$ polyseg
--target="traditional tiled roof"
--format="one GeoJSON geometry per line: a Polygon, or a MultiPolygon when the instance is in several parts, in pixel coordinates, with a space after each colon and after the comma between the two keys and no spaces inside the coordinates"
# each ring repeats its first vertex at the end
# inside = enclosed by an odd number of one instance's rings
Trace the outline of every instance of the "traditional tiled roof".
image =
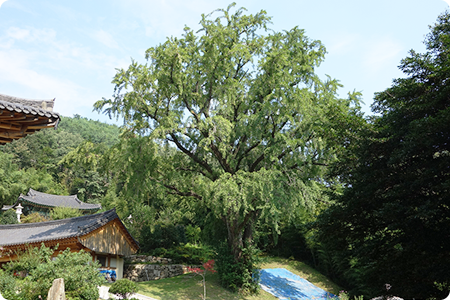
{"type": "Polygon", "coordinates": [[[77,198],[77,195],[64,196],[48,194],[36,191],[30,188],[26,196],[21,194],[19,195],[18,202],[26,203],[27,202],[35,206],[51,208],[56,207],[67,207],[74,208],[82,210],[97,210],[101,209],[101,204],[91,204],[83,202],[77,198]]]}
{"type": "Polygon", "coordinates": [[[4,205],[1,209],[2,211],[6,211],[10,209],[14,208],[14,205],[4,205]]]}
{"type": "MultiPolygon", "coordinates": [[[[117,218],[121,222],[114,208],[113,209],[102,213],[66,219],[45,222],[7,225],[0,225],[0,246],[10,246],[37,243],[83,236],[107,224],[117,218]]],[[[138,244],[122,224],[124,229],[138,248],[138,244]]]]}
{"type": "Polygon", "coordinates": [[[56,127],[60,120],[60,117],[58,113],[53,112],[54,99],[52,100],[32,100],[14,97],[0,94],[0,144],[4,144],[20,138],[44,128],[56,127]]]}

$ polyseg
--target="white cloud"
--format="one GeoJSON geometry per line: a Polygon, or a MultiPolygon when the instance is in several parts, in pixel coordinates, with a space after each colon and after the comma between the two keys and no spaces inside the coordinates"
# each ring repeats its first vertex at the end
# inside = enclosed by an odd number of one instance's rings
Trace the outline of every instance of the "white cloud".
{"type": "Polygon", "coordinates": [[[11,38],[19,40],[23,40],[27,37],[29,36],[29,30],[15,27],[12,27],[7,30],[7,36],[11,38]]]}
{"type": "Polygon", "coordinates": [[[442,0],[445,2],[450,6],[450,0],[442,0]]]}
{"type": "Polygon", "coordinates": [[[376,72],[387,66],[396,66],[400,60],[399,56],[402,52],[403,48],[397,41],[393,40],[389,37],[383,37],[374,40],[367,44],[366,48],[367,50],[363,57],[363,67],[365,67],[368,72],[376,72]]]}
{"type": "Polygon", "coordinates": [[[115,67],[128,66],[130,62],[118,58],[112,54],[89,48],[64,39],[59,39],[54,30],[40,30],[33,28],[27,28],[11,27],[4,31],[4,35],[0,35],[0,84],[0,92],[14,96],[33,99],[49,99],[56,98],[55,111],[63,115],[70,116],[80,111],[91,111],[94,102],[103,96],[112,94],[113,86],[109,83],[115,72],[115,67]]]}
{"type": "Polygon", "coordinates": [[[14,43],[14,41],[12,39],[3,37],[0,37],[0,48],[7,49],[12,47],[14,43]]]}
{"type": "Polygon", "coordinates": [[[103,30],[97,30],[91,34],[92,38],[105,45],[110,48],[118,49],[119,47],[118,43],[115,40],[113,36],[109,33],[103,30]]]}
{"type": "Polygon", "coordinates": [[[331,55],[340,54],[344,54],[352,51],[355,47],[355,45],[358,41],[358,34],[344,33],[336,36],[333,36],[331,40],[326,43],[327,52],[331,55]],[[329,42],[329,47],[328,45],[329,42]]]}
{"type": "MultiPolygon", "coordinates": [[[[14,53],[2,51],[4,52],[0,52],[0,65],[2,65],[2,72],[0,72],[0,80],[5,83],[22,85],[24,89],[32,90],[35,96],[28,97],[28,98],[52,98],[59,97],[64,98],[64,95],[69,95],[70,98],[77,98],[78,91],[81,87],[74,83],[68,80],[39,73],[29,68],[29,62],[27,58],[21,51],[17,51],[14,53]]],[[[11,96],[23,97],[27,98],[25,95],[13,95],[11,96]]],[[[79,102],[82,98],[77,100],[79,102]]]]}
{"type": "Polygon", "coordinates": [[[225,8],[229,3],[224,4],[220,1],[200,0],[193,0],[189,1],[181,0],[156,0],[152,1],[144,0],[130,0],[126,1],[119,1],[123,8],[129,11],[134,15],[137,16],[144,25],[146,35],[156,37],[163,39],[169,36],[178,36],[182,34],[185,25],[198,30],[200,18],[202,13],[207,13],[211,12],[219,7],[225,8]]]}
{"type": "Polygon", "coordinates": [[[2,4],[6,2],[8,0],[0,0],[0,6],[1,8],[2,4]]]}
{"type": "Polygon", "coordinates": [[[7,72],[0,72],[0,81],[7,87],[16,85],[20,86],[20,92],[9,92],[8,87],[5,91],[3,88],[1,92],[13,96],[31,99],[56,99],[55,104],[54,111],[65,116],[71,116],[76,113],[83,111],[82,115],[88,115],[95,119],[95,113],[91,113],[94,102],[98,100],[103,96],[94,92],[91,86],[81,86],[79,83],[57,74],[44,74],[31,68],[28,64],[29,62],[20,55],[15,55],[10,53],[0,52],[0,64],[7,72]]]}
{"type": "MultiPolygon", "coordinates": [[[[10,49],[10,53],[14,53],[14,59],[26,61],[31,65],[33,64],[43,66],[48,69],[63,70],[63,69],[72,70],[94,70],[103,72],[107,69],[111,71],[118,65],[124,65],[124,62],[111,55],[107,55],[97,49],[95,53],[88,47],[83,46],[70,41],[62,40],[58,39],[55,31],[51,29],[21,28],[15,27],[11,27],[6,30],[6,34],[0,37],[1,44],[0,48],[10,49]],[[29,44],[24,48],[20,45],[14,45],[14,41],[20,41],[29,44]],[[27,51],[23,51],[20,49],[27,49],[27,51]]],[[[104,44],[108,44],[112,47],[118,47],[113,38],[106,32],[99,31],[96,35],[104,44]]]]}
{"type": "Polygon", "coordinates": [[[15,40],[19,40],[27,42],[33,42],[37,41],[44,42],[48,42],[54,40],[56,36],[56,32],[52,29],[45,29],[25,28],[11,27],[6,30],[6,36],[15,40]]]}

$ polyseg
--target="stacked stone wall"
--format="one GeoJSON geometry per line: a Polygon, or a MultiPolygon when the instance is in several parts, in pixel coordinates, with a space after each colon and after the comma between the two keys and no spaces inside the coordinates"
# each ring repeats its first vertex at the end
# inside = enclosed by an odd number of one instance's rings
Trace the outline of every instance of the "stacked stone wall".
{"type": "Polygon", "coordinates": [[[187,272],[187,266],[179,264],[171,264],[172,260],[170,259],[151,256],[137,255],[132,255],[134,256],[127,257],[125,261],[124,272],[123,277],[136,282],[155,280],[172,277],[176,276],[181,275],[187,272]]]}
{"type": "Polygon", "coordinates": [[[170,264],[172,263],[172,259],[143,255],[130,255],[132,256],[127,256],[125,259],[125,264],[132,264],[147,263],[166,264],[170,264]]]}

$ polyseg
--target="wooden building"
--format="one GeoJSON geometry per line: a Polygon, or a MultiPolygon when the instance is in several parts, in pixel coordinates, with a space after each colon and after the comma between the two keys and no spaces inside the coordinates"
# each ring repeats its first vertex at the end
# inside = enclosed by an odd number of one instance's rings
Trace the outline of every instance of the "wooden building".
{"type": "Polygon", "coordinates": [[[22,210],[24,215],[28,215],[31,213],[38,212],[44,215],[48,215],[51,208],[58,207],[64,207],[75,208],[79,210],[85,214],[91,214],[96,212],[101,209],[101,204],[92,204],[83,202],[78,199],[77,195],[63,196],[44,193],[36,191],[30,188],[26,195],[20,194],[15,204],[11,205],[7,205],[3,206],[2,210],[5,211],[9,209],[13,208],[20,204],[23,208],[22,210]]]}
{"type": "Polygon", "coordinates": [[[60,120],[59,114],[53,112],[54,100],[32,100],[14,97],[0,94],[0,145],[12,142],[13,140],[21,138],[45,128],[56,128],[60,120]]]}
{"type": "Polygon", "coordinates": [[[102,269],[113,270],[117,273],[117,280],[123,277],[124,256],[128,256],[137,252],[139,248],[139,244],[130,234],[116,213],[114,209],[101,213],[60,220],[45,222],[8,225],[0,225],[0,246],[3,254],[0,258],[0,263],[4,263],[17,258],[14,253],[18,250],[24,250],[28,247],[38,247],[43,243],[48,247],[53,247],[59,245],[55,252],[55,256],[61,251],[69,248],[73,251],[79,251],[82,249],[92,255],[94,259],[100,262],[102,269]]]}

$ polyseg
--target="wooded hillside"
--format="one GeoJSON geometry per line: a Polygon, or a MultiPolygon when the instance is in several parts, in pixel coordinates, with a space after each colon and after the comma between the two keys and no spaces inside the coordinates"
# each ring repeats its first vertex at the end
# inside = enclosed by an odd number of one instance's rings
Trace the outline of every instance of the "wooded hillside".
{"type": "MultiPolygon", "coordinates": [[[[97,170],[87,169],[75,164],[71,160],[78,147],[88,143],[94,143],[98,149],[107,149],[119,141],[120,127],[91,120],[76,115],[72,118],[63,116],[57,129],[48,129],[15,141],[9,144],[1,146],[0,161],[0,204],[13,204],[21,192],[25,194],[30,188],[43,192],[64,195],[77,194],[81,200],[92,203],[99,202],[106,191],[107,181],[104,175],[100,175],[97,170]]],[[[89,160],[91,155],[96,155],[92,152],[85,159],[89,160]]]]}

